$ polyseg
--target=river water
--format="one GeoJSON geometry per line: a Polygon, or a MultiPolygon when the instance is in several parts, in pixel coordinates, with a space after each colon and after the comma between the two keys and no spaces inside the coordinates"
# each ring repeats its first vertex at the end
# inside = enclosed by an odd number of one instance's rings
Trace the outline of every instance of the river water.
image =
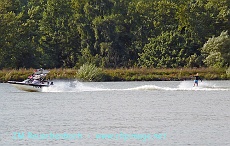
{"type": "Polygon", "coordinates": [[[75,146],[79,145],[86,146],[117,146],[125,145],[134,146],[143,145],[147,146],[158,145],[179,146],[190,145],[204,146],[206,145],[217,146],[230,145],[230,81],[204,81],[197,87],[193,87],[193,81],[147,82],[89,82],[67,81],[55,81],[53,87],[45,89],[41,92],[29,92],[21,91],[8,84],[0,84],[0,145],[5,146],[30,145],[28,146],[59,145],[71,145],[75,146]]]}

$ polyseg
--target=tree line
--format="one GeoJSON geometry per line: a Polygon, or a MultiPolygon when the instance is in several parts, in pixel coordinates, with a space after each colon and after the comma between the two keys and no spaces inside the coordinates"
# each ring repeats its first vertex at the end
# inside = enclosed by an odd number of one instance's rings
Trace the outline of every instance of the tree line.
{"type": "Polygon", "coordinates": [[[47,68],[69,68],[78,67],[86,63],[91,63],[103,68],[136,67],[172,68],[183,67],[228,67],[230,64],[230,38],[228,34],[230,30],[230,5],[229,0],[156,0],[0,0],[0,69],[5,68],[36,68],[40,67],[47,68]]]}

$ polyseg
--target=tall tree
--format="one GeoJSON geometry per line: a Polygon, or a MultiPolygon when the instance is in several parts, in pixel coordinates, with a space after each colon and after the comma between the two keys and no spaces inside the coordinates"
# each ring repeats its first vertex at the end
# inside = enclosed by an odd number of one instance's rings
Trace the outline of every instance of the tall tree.
{"type": "Polygon", "coordinates": [[[186,43],[186,37],[177,32],[169,31],[171,32],[164,32],[156,38],[152,38],[148,44],[147,43],[143,49],[143,52],[138,55],[140,55],[139,62],[140,65],[146,67],[150,67],[167,68],[178,67],[182,67],[186,65],[186,58],[190,55],[187,48],[186,43]]]}
{"type": "Polygon", "coordinates": [[[221,36],[215,37],[209,38],[209,39],[204,45],[202,48],[202,52],[205,59],[204,61],[207,66],[212,67],[228,67],[230,64],[230,38],[227,31],[223,31],[220,35],[221,36]]]}
{"type": "Polygon", "coordinates": [[[31,50],[30,43],[29,41],[30,37],[27,30],[28,26],[26,26],[25,19],[26,19],[22,8],[22,4],[18,0],[14,1],[10,1],[1,1],[0,5],[1,7],[1,15],[0,13],[1,21],[1,39],[1,43],[0,47],[1,51],[1,55],[0,57],[1,63],[0,67],[10,67],[14,68],[25,67],[31,67],[31,66],[34,62],[34,52],[35,51],[31,50]],[[28,60],[32,60],[29,63],[28,60]]]}
{"type": "Polygon", "coordinates": [[[44,61],[44,66],[52,68],[55,67],[61,67],[64,65],[69,65],[67,60],[68,60],[69,55],[74,55],[76,54],[71,54],[73,48],[70,45],[71,36],[70,33],[70,25],[69,25],[73,14],[70,1],[66,0],[47,0],[46,6],[40,23],[40,29],[42,33],[41,42],[41,47],[45,54],[41,57],[44,61]]]}

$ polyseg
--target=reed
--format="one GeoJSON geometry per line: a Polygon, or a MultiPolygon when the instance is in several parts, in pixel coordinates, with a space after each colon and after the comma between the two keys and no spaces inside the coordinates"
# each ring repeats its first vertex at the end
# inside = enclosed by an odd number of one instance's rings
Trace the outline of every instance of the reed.
{"type": "MultiPolygon", "coordinates": [[[[86,66],[85,69],[79,69],[79,70],[71,68],[61,68],[47,69],[51,72],[47,75],[47,79],[75,79],[77,78],[84,81],[161,81],[190,80],[194,74],[199,73],[202,79],[211,80],[225,80],[230,79],[230,74],[229,76],[230,69],[220,68],[222,69],[208,68],[189,68],[171,69],[165,68],[167,69],[144,68],[129,68],[107,69],[101,69],[93,71],[93,66],[86,66]],[[98,77],[92,77],[96,75],[98,77]]],[[[33,73],[34,69],[26,69],[22,68],[20,69],[6,69],[0,70],[0,82],[6,82],[10,80],[22,81],[23,80],[33,73]]]]}

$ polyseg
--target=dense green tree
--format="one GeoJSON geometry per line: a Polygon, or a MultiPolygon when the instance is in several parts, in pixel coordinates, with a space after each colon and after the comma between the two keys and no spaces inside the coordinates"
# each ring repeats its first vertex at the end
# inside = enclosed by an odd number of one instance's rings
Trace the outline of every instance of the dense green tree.
{"type": "Polygon", "coordinates": [[[140,53],[139,63],[141,66],[148,67],[166,68],[186,66],[185,65],[186,61],[186,59],[189,55],[186,51],[186,41],[183,35],[171,31],[169,32],[165,32],[160,35],[156,38],[152,38],[149,43],[145,45],[143,49],[143,53],[140,53]]]}
{"type": "Polygon", "coordinates": [[[20,1],[2,1],[0,5],[1,7],[1,15],[0,13],[1,21],[1,43],[0,45],[1,55],[0,57],[1,63],[0,67],[29,67],[33,64],[35,63],[34,58],[34,51],[29,45],[32,43],[27,40],[30,40],[29,32],[30,26],[28,26],[25,22],[25,15],[22,8],[19,6],[22,6],[21,5],[20,1]],[[20,13],[20,7],[21,9],[22,10],[20,13]],[[32,61],[27,61],[30,60],[32,61]]]}
{"type": "Polygon", "coordinates": [[[213,36],[217,36],[223,32],[230,31],[230,5],[229,0],[190,0],[186,1],[182,0],[70,0],[0,0],[0,68],[41,67],[51,68],[58,67],[79,67],[83,64],[90,63],[103,67],[131,67],[136,65],[151,67],[176,67],[229,66],[229,58],[228,39],[224,40],[219,46],[216,43],[219,37],[226,38],[227,35],[211,38],[213,36]],[[220,48],[217,50],[212,48],[220,48]]]}
{"type": "Polygon", "coordinates": [[[0,68],[5,67],[16,67],[17,63],[17,57],[18,57],[16,48],[14,48],[14,46],[17,40],[17,38],[15,37],[17,29],[16,27],[18,23],[17,20],[18,19],[15,14],[16,13],[10,12],[9,13],[1,14],[0,17],[0,34],[1,32],[0,39],[0,53],[1,51],[0,58],[0,68]]]}
{"type": "Polygon", "coordinates": [[[202,52],[204,57],[205,57],[204,63],[208,66],[213,67],[225,67],[230,65],[230,38],[227,31],[223,31],[220,35],[221,36],[215,37],[209,38],[209,39],[204,45],[202,48],[202,52]]]}
{"type": "Polygon", "coordinates": [[[53,68],[54,67],[61,67],[65,65],[68,66],[72,64],[68,62],[70,61],[68,60],[74,61],[76,60],[71,60],[72,57],[73,59],[75,54],[70,53],[72,52],[72,47],[70,46],[70,42],[72,39],[70,34],[71,27],[70,29],[71,20],[73,13],[72,11],[70,2],[67,0],[47,0],[46,6],[43,13],[41,22],[40,23],[40,29],[42,34],[41,41],[41,47],[44,52],[43,56],[42,57],[43,63],[45,67],[53,68]]]}

